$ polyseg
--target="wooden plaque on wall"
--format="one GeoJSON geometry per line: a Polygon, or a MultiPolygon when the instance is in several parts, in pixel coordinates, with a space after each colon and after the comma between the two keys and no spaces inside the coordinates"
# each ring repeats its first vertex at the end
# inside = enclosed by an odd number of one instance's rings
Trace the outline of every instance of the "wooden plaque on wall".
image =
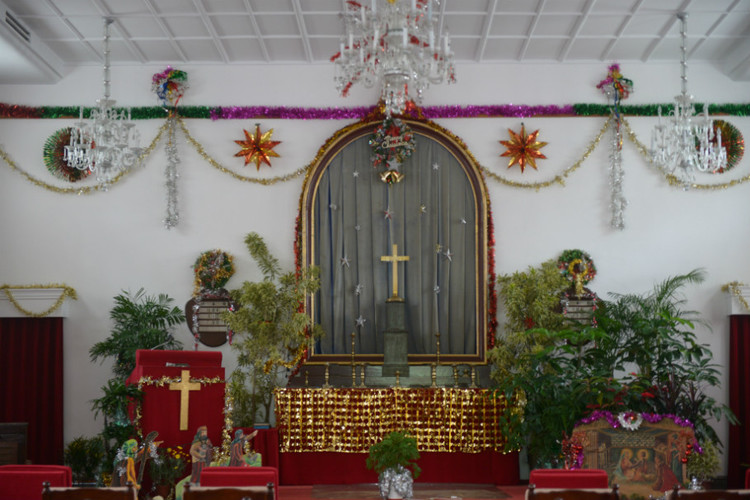
{"type": "Polygon", "coordinates": [[[221,314],[229,309],[233,302],[229,297],[214,297],[210,298],[198,297],[193,297],[186,303],[185,310],[187,325],[191,332],[196,333],[197,331],[198,340],[203,344],[210,347],[218,347],[224,344],[228,341],[228,328],[225,322],[221,318],[221,314]]]}

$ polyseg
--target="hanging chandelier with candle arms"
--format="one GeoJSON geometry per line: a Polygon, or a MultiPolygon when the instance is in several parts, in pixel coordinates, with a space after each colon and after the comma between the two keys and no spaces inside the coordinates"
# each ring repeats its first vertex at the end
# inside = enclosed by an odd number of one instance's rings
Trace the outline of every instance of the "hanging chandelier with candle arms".
{"type": "Polygon", "coordinates": [[[658,122],[652,133],[651,156],[653,162],[680,181],[686,189],[694,182],[695,172],[714,172],[723,171],[727,164],[726,148],[722,146],[721,130],[715,130],[713,122],[708,113],[708,105],[704,103],[703,114],[696,115],[693,98],[687,91],[686,13],[681,12],[676,15],[680,21],[681,49],[681,94],[676,96],[674,107],[664,121],[659,107],[658,113],[658,122]]]}
{"type": "Polygon", "coordinates": [[[130,110],[115,109],[116,100],[110,99],[110,26],[113,22],[113,18],[105,18],[104,31],[104,98],[97,100],[96,107],[92,109],[88,119],[84,120],[83,106],[79,110],[79,121],[72,127],[70,143],[64,147],[64,159],[70,167],[95,172],[97,180],[105,191],[116,176],[134,166],[139,160],[142,150],[139,146],[140,136],[131,119],[130,110]]]}
{"type": "Polygon", "coordinates": [[[350,0],[345,2],[343,16],[346,33],[340,44],[340,51],[331,58],[336,65],[335,81],[339,92],[345,97],[353,85],[360,82],[369,89],[379,82],[382,83],[381,98],[384,102],[386,115],[402,114],[408,101],[421,102],[423,92],[430,84],[455,83],[455,72],[449,34],[440,37],[434,12],[439,5],[438,0],[370,0],[368,8],[365,0],[359,2],[350,0]]]}

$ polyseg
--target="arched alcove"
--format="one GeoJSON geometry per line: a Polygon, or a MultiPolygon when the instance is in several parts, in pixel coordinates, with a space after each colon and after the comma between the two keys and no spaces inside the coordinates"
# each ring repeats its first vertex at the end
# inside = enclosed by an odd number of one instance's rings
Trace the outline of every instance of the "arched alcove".
{"type": "Polygon", "coordinates": [[[405,318],[408,341],[409,363],[432,363],[438,358],[438,343],[441,363],[485,363],[487,345],[492,345],[495,304],[489,260],[492,250],[488,228],[491,224],[488,195],[479,167],[460,139],[434,123],[422,120],[402,119],[414,134],[415,150],[399,167],[403,180],[388,185],[379,176],[386,169],[373,167],[370,140],[383,121],[368,119],[340,130],[321,148],[305,180],[300,202],[300,226],[299,259],[302,266],[319,266],[321,273],[321,290],[306,303],[307,311],[326,332],[326,336],[311,347],[308,362],[351,362],[353,348],[357,362],[382,363],[386,300],[393,296],[394,266],[380,258],[392,255],[395,244],[398,255],[410,259],[397,265],[398,294],[406,301],[405,318]]]}

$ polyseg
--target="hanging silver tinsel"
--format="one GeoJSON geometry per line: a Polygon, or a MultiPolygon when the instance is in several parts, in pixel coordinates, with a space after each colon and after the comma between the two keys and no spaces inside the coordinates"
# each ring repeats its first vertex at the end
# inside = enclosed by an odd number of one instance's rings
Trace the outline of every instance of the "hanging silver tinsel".
{"type": "Polygon", "coordinates": [[[177,195],[177,180],[179,177],[177,170],[177,166],[180,161],[178,155],[176,141],[176,119],[173,115],[168,118],[168,140],[166,146],[166,151],[168,162],[165,172],[167,193],[167,205],[166,216],[163,222],[166,228],[169,229],[176,227],[179,221],[179,215],[177,195]]]}
{"type": "Polygon", "coordinates": [[[624,172],[622,166],[622,135],[618,120],[612,121],[612,138],[610,156],[610,186],[611,200],[610,204],[611,212],[611,226],[616,229],[620,230],[624,230],[624,210],[628,203],[623,194],[623,184],[624,172]]]}

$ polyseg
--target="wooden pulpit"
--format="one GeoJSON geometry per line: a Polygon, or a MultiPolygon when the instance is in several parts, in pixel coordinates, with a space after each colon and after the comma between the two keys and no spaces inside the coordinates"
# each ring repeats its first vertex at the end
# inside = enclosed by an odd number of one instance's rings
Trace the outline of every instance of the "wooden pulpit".
{"type": "Polygon", "coordinates": [[[140,410],[140,428],[144,435],[155,430],[159,433],[157,441],[163,441],[161,447],[171,447],[181,445],[187,450],[192,442],[198,427],[207,426],[208,436],[215,448],[221,446],[221,439],[224,422],[225,370],[221,365],[223,356],[218,352],[159,350],[137,350],[136,355],[136,366],[126,383],[138,385],[144,394],[140,410]]]}

